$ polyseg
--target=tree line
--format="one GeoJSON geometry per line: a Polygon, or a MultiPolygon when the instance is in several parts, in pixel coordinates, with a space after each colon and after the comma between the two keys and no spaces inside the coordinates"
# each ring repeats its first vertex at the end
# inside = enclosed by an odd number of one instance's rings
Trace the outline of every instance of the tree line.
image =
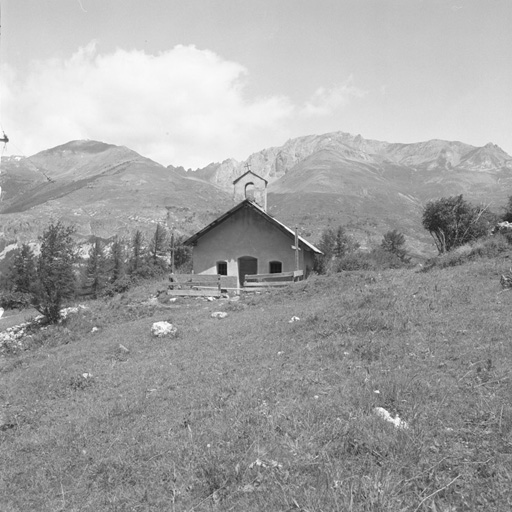
{"type": "Polygon", "coordinates": [[[353,236],[348,233],[345,227],[339,226],[335,228],[328,228],[323,231],[317,247],[324,253],[315,258],[314,271],[321,274],[354,270],[370,270],[390,268],[399,268],[409,264],[410,258],[405,247],[405,236],[397,230],[388,231],[383,237],[380,244],[369,251],[361,250],[360,245],[353,236]]]}
{"type": "MultiPolygon", "coordinates": [[[[74,237],[75,229],[58,222],[49,224],[40,238],[40,252],[36,255],[29,244],[24,244],[15,252],[7,276],[0,285],[3,290],[0,306],[8,308],[32,306],[51,322],[58,322],[63,303],[71,298],[84,297],[95,299],[124,292],[139,280],[155,277],[174,270],[191,272],[191,249],[183,245],[185,236],[170,235],[163,225],[158,223],[153,234],[148,241],[140,230],[136,231],[130,240],[115,238],[109,241],[104,241],[97,237],[93,238],[87,257],[80,259],[74,237]]],[[[491,227],[501,220],[512,221],[512,196],[510,196],[505,213],[500,216],[491,212],[486,206],[470,204],[460,195],[431,201],[425,205],[422,216],[423,227],[430,232],[440,255],[489,234],[491,227]]],[[[316,259],[314,271],[324,273],[352,270],[370,270],[401,267],[409,264],[411,259],[407,252],[405,236],[397,230],[391,230],[384,234],[380,244],[369,251],[362,251],[359,244],[343,226],[325,229],[317,246],[324,253],[316,259]]]]}
{"type": "Polygon", "coordinates": [[[148,241],[140,230],[136,231],[129,241],[116,237],[111,241],[104,241],[97,237],[93,239],[87,258],[81,258],[74,238],[75,228],[58,222],[49,224],[40,238],[40,250],[37,256],[29,244],[23,244],[16,252],[12,260],[6,277],[2,283],[3,292],[0,306],[8,308],[32,306],[52,323],[60,320],[60,311],[65,301],[73,298],[82,297],[97,298],[124,292],[138,281],[158,276],[173,270],[189,270],[191,265],[190,248],[183,245],[184,236],[169,234],[162,224],[157,225],[154,233],[148,241]]]}
{"type": "MultiPolygon", "coordinates": [[[[487,236],[498,222],[503,221],[512,222],[512,195],[509,199],[502,215],[492,212],[487,205],[475,205],[464,199],[463,194],[430,201],[425,206],[422,213],[422,226],[429,232],[440,255],[487,236]]],[[[380,244],[369,251],[361,251],[358,243],[346,230],[342,225],[337,228],[327,228],[322,234],[317,247],[324,253],[316,259],[314,270],[319,273],[339,272],[349,270],[366,270],[390,268],[396,268],[407,265],[410,261],[405,242],[405,236],[397,230],[387,231],[380,244]]],[[[512,243],[512,233],[507,235],[509,243],[512,243]]]]}

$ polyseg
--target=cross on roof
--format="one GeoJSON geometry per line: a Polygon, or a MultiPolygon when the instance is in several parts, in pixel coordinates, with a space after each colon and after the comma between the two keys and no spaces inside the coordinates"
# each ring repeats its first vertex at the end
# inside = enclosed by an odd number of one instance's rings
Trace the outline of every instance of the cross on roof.
{"type": "Polygon", "coordinates": [[[246,171],[251,171],[250,166],[251,165],[247,162],[244,167],[248,170],[246,171]]]}

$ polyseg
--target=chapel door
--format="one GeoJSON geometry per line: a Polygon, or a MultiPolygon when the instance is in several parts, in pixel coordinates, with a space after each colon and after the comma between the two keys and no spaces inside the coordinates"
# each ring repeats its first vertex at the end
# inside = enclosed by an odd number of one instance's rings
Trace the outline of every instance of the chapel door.
{"type": "Polygon", "coordinates": [[[245,279],[246,274],[258,274],[258,269],[257,258],[251,257],[249,256],[245,256],[238,259],[238,263],[239,281],[241,287],[243,286],[245,279]]]}

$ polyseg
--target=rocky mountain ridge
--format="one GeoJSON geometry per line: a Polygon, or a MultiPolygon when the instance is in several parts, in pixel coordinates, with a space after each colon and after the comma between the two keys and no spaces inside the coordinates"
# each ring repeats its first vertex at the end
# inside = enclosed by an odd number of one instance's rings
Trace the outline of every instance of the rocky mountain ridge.
{"type": "Polygon", "coordinates": [[[445,170],[462,171],[496,172],[500,170],[512,170],[512,157],[495,144],[489,143],[482,147],[476,147],[457,141],[431,140],[424,142],[405,144],[372,140],[342,132],[335,132],[321,135],[310,135],[288,140],[283,146],[268,148],[251,155],[244,162],[228,159],[220,163],[213,163],[202,169],[187,172],[192,173],[204,180],[228,190],[232,189],[232,181],[245,172],[247,163],[254,172],[267,179],[271,183],[281,178],[289,171],[312,155],[321,151],[330,151],[335,153],[340,160],[362,163],[375,166],[395,165],[419,171],[445,170]]]}
{"type": "Polygon", "coordinates": [[[13,157],[2,160],[0,215],[0,259],[7,247],[35,239],[50,221],[59,219],[77,226],[77,233],[82,241],[96,235],[108,239],[116,235],[128,237],[138,228],[149,234],[159,221],[183,234],[190,235],[233,206],[232,182],[248,168],[268,180],[268,212],[290,226],[298,226],[302,234],[314,242],[318,241],[321,231],[329,226],[345,225],[358,239],[364,248],[379,243],[386,230],[397,229],[405,233],[410,251],[420,256],[432,254],[433,244],[421,225],[422,208],[429,199],[463,193],[468,200],[486,203],[496,210],[504,205],[512,191],[512,158],[494,143],[476,147],[460,142],[433,140],[411,144],[391,143],[366,139],[342,132],[320,135],[308,135],[287,141],[283,146],[268,148],[251,155],[243,163],[230,159],[193,171],[171,166],[165,167],[127,148],[96,141],[72,141],[29,157],[13,157]]]}

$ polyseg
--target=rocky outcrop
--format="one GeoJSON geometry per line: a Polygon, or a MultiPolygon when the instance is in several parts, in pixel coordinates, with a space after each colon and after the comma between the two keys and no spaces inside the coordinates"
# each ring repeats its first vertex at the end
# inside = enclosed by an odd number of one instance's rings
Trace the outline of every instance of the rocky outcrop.
{"type": "Polygon", "coordinates": [[[355,136],[344,132],[336,132],[327,134],[305,136],[289,140],[282,147],[272,147],[250,155],[245,162],[238,162],[230,159],[218,164],[211,164],[205,168],[187,172],[230,192],[234,180],[245,172],[247,163],[252,171],[264,178],[271,184],[284,176],[296,166],[316,154],[327,151],[335,154],[340,164],[365,164],[380,168],[391,165],[422,171],[476,171],[497,172],[504,169],[512,170],[512,158],[500,148],[492,143],[480,148],[456,141],[433,140],[411,144],[393,143],[365,139],[360,135],[355,136]]]}

